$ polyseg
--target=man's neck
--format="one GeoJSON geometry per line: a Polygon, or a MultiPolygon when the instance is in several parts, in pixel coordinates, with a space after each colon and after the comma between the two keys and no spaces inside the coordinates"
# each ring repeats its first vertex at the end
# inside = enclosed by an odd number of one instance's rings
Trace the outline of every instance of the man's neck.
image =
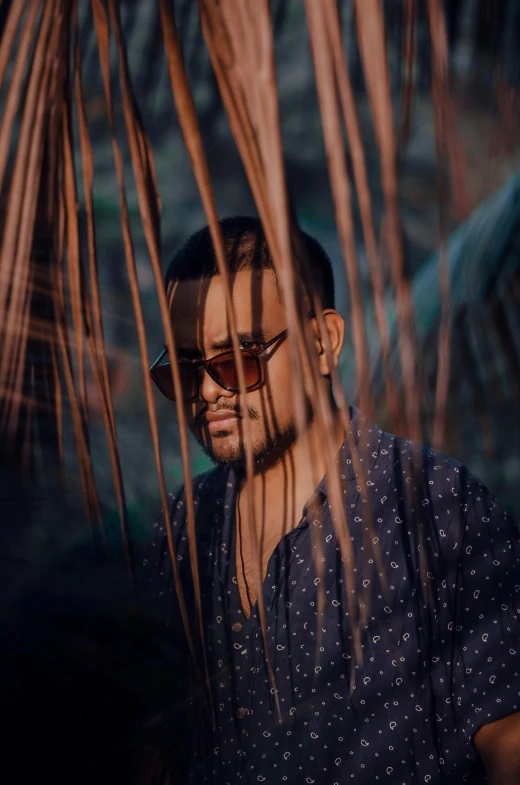
{"type": "MultiPolygon", "coordinates": [[[[306,432],[300,435],[290,447],[284,451],[279,460],[263,472],[256,472],[251,483],[255,510],[255,524],[259,538],[270,540],[278,538],[297,525],[301,518],[302,509],[326,473],[327,467],[327,448],[315,419],[310,423],[306,432]]],[[[333,411],[334,425],[332,429],[334,453],[338,451],[343,443],[344,435],[337,411],[333,411]]],[[[245,514],[248,488],[245,483],[241,492],[241,509],[245,514]]]]}
{"type": "MultiPolygon", "coordinates": [[[[273,463],[265,472],[257,472],[253,478],[251,488],[247,488],[247,481],[242,487],[237,501],[236,530],[236,560],[237,582],[243,613],[247,618],[257,598],[254,576],[253,554],[251,538],[253,523],[260,564],[262,583],[265,578],[269,558],[282,537],[299,524],[304,506],[320,482],[327,470],[327,457],[326,448],[316,423],[312,422],[305,434],[301,435],[282,455],[280,461],[273,463]],[[252,490],[254,517],[252,522],[248,502],[248,492],[252,490]]],[[[335,421],[332,430],[334,437],[333,449],[336,453],[341,447],[343,436],[337,412],[333,412],[335,421]]]]}

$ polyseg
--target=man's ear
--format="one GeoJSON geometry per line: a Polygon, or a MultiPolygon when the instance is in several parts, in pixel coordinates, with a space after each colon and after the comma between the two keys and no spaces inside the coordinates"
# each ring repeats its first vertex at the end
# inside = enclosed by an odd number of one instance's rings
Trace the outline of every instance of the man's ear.
{"type": "Polygon", "coordinates": [[[339,359],[343,346],[345,331],[345,322],[341,315],[333,309],[327,309],[322,312],[327,334],[321,336],[317,319],[313,319],[312,326],[315,339],[319,362],[319,370],[323,376],[330,376],[333,370],[338,367],[339,359]],[[329,358],[332,364],[330,368],[329,358]]]}

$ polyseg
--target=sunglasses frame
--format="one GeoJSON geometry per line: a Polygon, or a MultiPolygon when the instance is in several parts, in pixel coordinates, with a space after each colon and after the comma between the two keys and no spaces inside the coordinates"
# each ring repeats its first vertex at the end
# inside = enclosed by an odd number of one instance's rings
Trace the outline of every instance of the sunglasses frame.
{"type": "MultiPolygon", "coordinates": [[[[289,330],[286,328],[268,341],[252,349],[240,349],[241,355],[250,355],[254,357],[257,365],[259,377],[258,381],[253,384],[246,387],[246,391],[252,391],[261,385],[263,381],[263,371],[259,358],[265,351],[277,342],[286,338],[289,330]]],[[[211,370],[211,366],[217,362],[220,357],[232,353],[232,350],[226,350],[206,360],[178,360],[179,366],[189,366],[193,368],[201,368],[221,387],[227,391],[238,393],[240,389],[224,385],[215,372],[211,370]]],[[[160,354],[149,369],[152,379],[159,390],[166,398],[175,402],[175,399],[169,395],[163,390],[155,372],[158,367],[163,367],[171,363],[165,363],[164,366],[160,366],[161,361],[168,353],[166,345],[160,354]]],[[[200,384],[199,389],[195,395],[189,398],[183,399],[184,402],[190,402],[196,400],[200,392],[200,384]]]]}

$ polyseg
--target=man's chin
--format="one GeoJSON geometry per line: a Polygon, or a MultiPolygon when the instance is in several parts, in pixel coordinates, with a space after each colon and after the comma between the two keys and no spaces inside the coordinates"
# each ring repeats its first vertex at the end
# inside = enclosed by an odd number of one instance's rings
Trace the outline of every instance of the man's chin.
{"type": "MultiPolygon", "coordinates": [[[[228,431],[223,431],[212,434],[212,438],[199,441],[206,455],[217,465],[241,470],[245,468],[246,460],[246,452],[242,440],[228,431]]],[[[267,440],[253,444],[254,472],[264,472],[275,466],[282,459],[285,452],[293,442],[295,437],[294,430],[288,430],[276,440],[267,440]]]]}
{"type": "Polygon", "coordinates": [[[233,438],[228,431],[215,432],[210,439],[200,443],[207,456],[217,465],[231,467],[241,467],[245,465],[245,454],[243,445],[237,437],[233,438]]]}

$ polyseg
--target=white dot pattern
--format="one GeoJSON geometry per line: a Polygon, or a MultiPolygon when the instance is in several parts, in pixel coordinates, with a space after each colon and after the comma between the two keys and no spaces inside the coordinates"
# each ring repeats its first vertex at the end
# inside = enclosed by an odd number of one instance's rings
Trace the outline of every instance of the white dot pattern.
{"type": "MultiPolygon", "coordinates": [[[[336,783],[449,784],[487,781],[471,741],[478,727],[520,710],[520,544],[516,527],[490,492],[455,460],[380,431],[353,408],[352,424],[366,484],[358,482],[345,444],[338,456],[352,544],[355,587],[347,586],[324,479],[306,508],[302,521],[280,541],[269,561],[263,592],[267,616],[267,640],[283,722],[278,720],[256,609],[247,620],[241,612],[235,572],[234,513],[239,479],[232,470],[216,469],[194,483],[205,639],[215,712],[215,730],[211,728],[194,687],[191,692],[195,742],[191,781],[203,783],[336,783]],[[362,662],[355,660],[353,622],[360,627],[362,662]],[[356,619],[350,617],[347,592],[353,592],[356,619]],[[319,589],[325,598],[323,613],[318,617],[319,589]],[[378,547],[384,571],[378,567],[374,547],[378,547]],[[323,559],[318,576],[316,558],[323,559]]],[[[169,626],[179,648],[182,637],[163,522],[157,522],[142,566],[146,595],[169,626]]],[[[192,582],[186,537],[183,491],[172,497],[172,523],[189,615],[195,629],[192,582]]]]}

